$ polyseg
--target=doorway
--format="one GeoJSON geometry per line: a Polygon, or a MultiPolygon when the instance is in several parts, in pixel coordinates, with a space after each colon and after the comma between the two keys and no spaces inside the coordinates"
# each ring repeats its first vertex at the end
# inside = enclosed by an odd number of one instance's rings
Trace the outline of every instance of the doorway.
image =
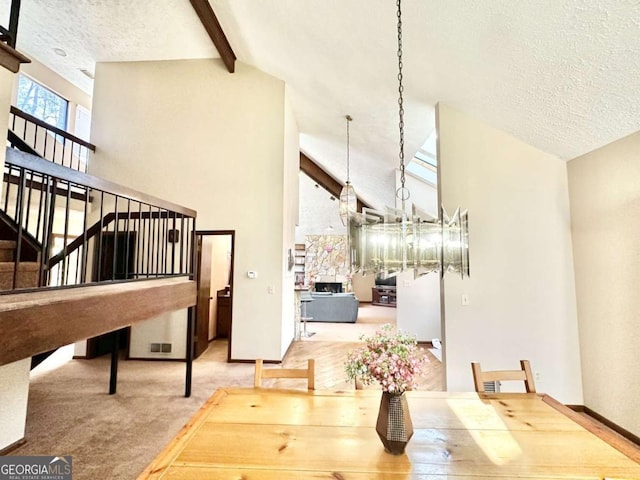
{"type": "MultiPolygon", "coordinates": [[[[118,232],[117,237],[115,232],[103,232],[101,243],[95,241],[93,276],[97,281],[120,280],[134,278],[134,269],[136,236],[136,232],[118,232]]],[[[130,326],[125,328],[87,339],[86,348],[86,359],[95,358],[112,352],[117,341],[118,349],[127,349],[127,358],[130,336],[130,326]]]]}
{"type": "Polygon", "coordinates": [[[227,361],[230,359],[231,349],[233,290],[234,251],[235,245],[235,231],[228,230],[208,231],[196,231],[197,259],[196,258],[197,275],[196,338],[195,357],[200,356],[208,347],[210,341],[217,339],[224,339],[228,340],[227,361]]]}

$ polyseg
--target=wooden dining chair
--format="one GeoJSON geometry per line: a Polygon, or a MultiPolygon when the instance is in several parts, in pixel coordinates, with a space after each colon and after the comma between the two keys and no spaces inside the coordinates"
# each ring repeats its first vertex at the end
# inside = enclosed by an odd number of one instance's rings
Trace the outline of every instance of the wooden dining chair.
{"type": "Polygon", "coordinates": [[[308,390],[315,390],[315,363],[314,359],[308,359],[307,364],[307,368],[263,368],[263,359],[257,359],[255,366],[254,387],[262,387],[262,379],[285,378],[293,379],[291,378],[307,378],[307,386],[308,390]]]}
{"type": "Polygon", "coordinates": [[[474,362],[471,364],[476,392],[481,393],[485,392],[485,382],[510,381],[524,381],[525,386],[527,393],[536,393],[534,380],[529,361],[527,360],[520,360],[521,370],[482,371],[480,363],[474,362]]]}

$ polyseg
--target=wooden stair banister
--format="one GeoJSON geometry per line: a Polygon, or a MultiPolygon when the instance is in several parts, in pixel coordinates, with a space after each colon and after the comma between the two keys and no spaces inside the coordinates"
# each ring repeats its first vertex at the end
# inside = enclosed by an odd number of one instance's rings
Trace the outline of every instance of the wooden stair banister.
{"type": "MultiPolygon", "coordinates": [[[[39,259],[41,267],[41,286],[65,286],[86,283],[93,275],[87,274],[89,266],[86,257],[81,249],[91,239],[104,232],[115,238],[115,234],[132,233],[126,240],[133,238],[142,221],[132,225],[135,220],[153,220],[153,230],[132,248],[139,248],[144,252],[139,264],[127,266],[126,277],[132,280],[142,275],[158,277],[169,277],[193,272],[193,240],[190,233],[194,231],[197,213],[193,210],[103,179],[46,160],[34,154],[8,148],[5,163],[3,201],[8,214],[13,213],[16,218],[7,217],[21,226],[22,237],[27,237],[27,227],[37,236],[36,240],[41,243],[39,259]],[[99,203],[101,219],[89,228],[83,225],[84,232],[76,238],[69,234],[68,225],[71,198],[75,200],[74,193],[87,203],[91,199],[99,203]],[[53,254],[53,228],[56,216],[64,223],[63,250],[53,254]],[[29,216],[33,208],[24,208],[25,201],[31,203],[32,191],[39,204],[30,204],[38,210],[37,229],[35,215],[29,216]],[[169,240],[170,234],[180,234],[179,240],[169,240]],[[154,248],[159,249],[156,254],[164,256],[159,260],[153,256],[154,248]],[[57,206],[56,197],[62,204],[62,210],[57,206]],[[14,204],[7,208],[9,197],[14,204]],[[10,197],[9,190],[17,188],[10,197]],[[16,206],[18,201],[22,202],[23,207],[16,206]],[[61,263],[61,267],[56,270],[52,269],[61,263]],[[111,224],[111,230],[104,231],[111,224]]],[[[114,260],[107,265],[99,264],[96,277],[100,277],[101,268],[113,269],[108,278],[96,279],[89,282],[116,280],[116,258],[112,250],[114,260]]],[[[85,206],[84,219],[89,210],[85,206]]]]}
{"type": "Polygon", "coordinates": [[[50,131],[75,143],[83,146],[95,153],[96,146],[64,130],[49,124],[21,110],[14,106],[10,106],[10,113],[19,117],[42,128],[50,131]]]}
{"type": "Polygon", "coordinates": [[[12,105],[10,109],[10,123],[8,137],[10,144],[21,151],[36,155],[53,163],[59,164],[75,170],[86,172],[90,153],[97,149],[94,145],[62,129],[48,123],[12,105]]]}
{"type": "Polygon", "coordinates": [[[186,276],[178,277],[59,289],[42,290],[4,295],[0,304],[0,329],[3,333],[3,347],[0,351],[0,366],[63,346],[81,340],[121,328],[156,316],[162,313],[190,307],[196,304],[197,292],[195,281],[186,276]]]}
{"type": "Polygon", "coordinates": [[[99,233],[101,229],[102,229],[111,223],[115,218],[115,213],[111,212],[98,221],[86,230],[86,235],[83,233],[68,244],[66,248],[50,258],[47,263],[47,268],[51,269],[65,258],[75,251],[87,241],[99,233]]]}
{"type": "MultiPolygon", "coordinates": [[[[116,216],[114,212],[110,212],[102,218],[102,221],[98,220],[97,222],[87,229],[86,234],[82,234],[67,245],[67,248],[50,258],[48,262],[48,269],[52,268],[80,247],[87,241],[99,234],[101,229],[106,227],[115,220],[116,216]]],[[[127,219],[131,220],[169,218],[171,217],[163,212],[132,212],[128,213],[124,212],[118,212],[118,220],[123,220],[127,219]]]]}
{"type": "Polygon", "coordinates": [[[42,174],[55,177],[59,180],[120,196],[145,204],[173,211],[191,217],[196,217],[197,212],[191,209],[177,205],[166,200],[143,193],[128,187],[56,164],[38,157],[21,152],[8,150],[5,164],[10,164],[17,167],[35,171],[42,174]]]}
{"type": "Polygon", "coordinates": [[[23,152],[32,154],[40,157],[39,153],[25,142],[25,141],[10,129],[8,129],[7,139],[11,146],[23,152]]]}

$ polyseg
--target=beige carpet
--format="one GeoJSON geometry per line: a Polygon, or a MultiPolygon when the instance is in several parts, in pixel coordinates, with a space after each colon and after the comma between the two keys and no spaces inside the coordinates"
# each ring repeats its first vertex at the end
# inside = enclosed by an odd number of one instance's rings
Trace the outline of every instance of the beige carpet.
{"type": "MultiPolygon", "coordinates": [[[[72,360],[52,370],[38,374],[31,381],[26,436],[28,443],[11,454],[16,455],[69,455],[73,456],[74,480],[133,480],[146,467],[217,388],[228,386],[252,386],[254,365],[244,363],[226,363],[227,341],[214,341],[206,352],[194,362],[192,398],[183,398],[185,366],[183,362],[120,361],[118,393],[108,396],[109,356],[91,360],[72,360]]],[[[308,324],[319,332],[310,339],[294,343],[285,363],[312,356],[318,357],[316,375],[318,388],[351,388],[345,378],[343,363],[347,351],[353,347],[360,334],[374,330],[383,323],[394,323],[395,308],[363,306],[360,320],[356,325],[326,324],[308,324]]],[[[424,385],[424,389],[439,390],[441,383],[440,363],[432,357],[432,370],[424,385]]]]}
{"type": "Polygon", "coordinates": [[[141,472],[217,388],[224,386],[252,386],[254,364],[226,364],[226,341],[214,341],[209,349],[194,364],[192,398],[184,398],[185,363],[178,362],[121,361],[117,395],[107,395],[109,378],[109,356],[91,360],[74,360],[33,380],[30,387],[26,438],[28,443],[11,454],[16,455],[69,455],[73,456],[74,480],[133,479],[141,472]]]}

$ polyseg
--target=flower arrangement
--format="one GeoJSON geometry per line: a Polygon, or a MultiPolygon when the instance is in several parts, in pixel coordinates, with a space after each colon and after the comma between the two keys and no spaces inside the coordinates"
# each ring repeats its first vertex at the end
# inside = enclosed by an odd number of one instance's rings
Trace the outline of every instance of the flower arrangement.
{"type": "Polygon", "coordinates": [[[418,347],[416,337],[399,331],[395,332],[390,324],[386,324],[372,336],[368,337],[363,335],[359,338],[366,343],[362,347],[349,353],[345,367],[348,378],[353,381],[357,379],[365,385],[370,385],[375,381],[379,382],[384,391],[397,395],[416,388],[414,377],[422,375],[424,366],[428,361],[422,349],[418,347]]]}

